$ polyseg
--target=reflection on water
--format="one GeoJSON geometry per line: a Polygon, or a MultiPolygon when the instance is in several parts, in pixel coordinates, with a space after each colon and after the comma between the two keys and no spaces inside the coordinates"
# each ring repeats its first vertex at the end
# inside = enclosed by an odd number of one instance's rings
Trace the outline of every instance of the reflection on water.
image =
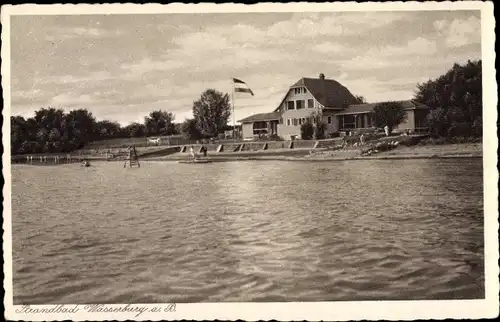
{"type": "Polygon", "coordinates": [[[258,162],[241,162],[194,165],[171,163],[143,163],[141,169],[125,169],[116,163],[102,163],[90,168],[68,165],[53,167],[13,166],[13,239],[14,303],[23,304],[255,301],[299,301],[484,298],[482,160],[416,160],[378,161],[374,160],[326,163],[258,162]]]}

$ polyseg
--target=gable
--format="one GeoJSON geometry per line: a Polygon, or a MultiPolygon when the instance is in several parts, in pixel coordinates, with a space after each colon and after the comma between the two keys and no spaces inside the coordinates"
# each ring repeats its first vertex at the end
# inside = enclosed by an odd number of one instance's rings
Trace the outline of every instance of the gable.
{"type": "Polygon", "coordinates": [[[276,109],[275,112],[279,111],[285,101],[290,98],[291,93],[296,94],[292,92],[296,88],[302,87],[306,89],[309,97],[315,99],[315,107],[317,103],[322,107],[326,108],[341,109],[345,109],[350,105],[359,103],[355,96],[344,86],[335,80],[327,79],[302,78],[292,85],[287,92],[276,109]]]}
{"type": "Polygon", "coordinates": [[[286,107],[286,102],[291,101],[303,100],[305,105],[307,106],[308,102],[311,98],[314,102],[314,107],[317,107],[318,103],[314,96],[309,92],[305,86],[301,86],[303,87],[295,87],[289,88],[289,89],[274,112],[280,112],[282,108],[286,107]]]}

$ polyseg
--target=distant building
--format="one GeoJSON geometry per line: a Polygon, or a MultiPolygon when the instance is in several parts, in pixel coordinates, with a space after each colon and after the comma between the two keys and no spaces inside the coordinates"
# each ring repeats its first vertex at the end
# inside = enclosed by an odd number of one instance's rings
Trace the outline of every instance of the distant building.
{"type": "MultiPolygon", "coordinates": [[[[377,103],[365,104],[360,104],[354,95],[344,86],[334,80],[325,78],[324,74],[320,74],[318,78],[302,78],[290,87],[277,108],[273,112],[252,115],[239,121],[242,125],[242,135],[244,139],[252,139],[261,136],[271,136],[276,135],[284,139],[301,139],[300,126],[308,120],[314,124],[318,118],[326,124],[326,136],[343,131],[349,131],[373,128],[373,109],[377,103]]],[[[423,127],[428,110],[427,106],[410,101],[400,102],[405,106],[408,116],[406,121],[398,127],[398,129],[413,130],[423,127]]]]}

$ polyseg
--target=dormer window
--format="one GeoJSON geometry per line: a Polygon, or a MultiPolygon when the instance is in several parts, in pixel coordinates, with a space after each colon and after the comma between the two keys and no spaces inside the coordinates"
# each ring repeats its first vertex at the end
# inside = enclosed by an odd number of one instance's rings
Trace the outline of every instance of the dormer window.
{"type": "Polygon", "coordinates": [[[297,94],[303,94],[307,93],[307,91],[305,87],[297,87],[299,88],[294,88],[294,93],[297,94]]]}

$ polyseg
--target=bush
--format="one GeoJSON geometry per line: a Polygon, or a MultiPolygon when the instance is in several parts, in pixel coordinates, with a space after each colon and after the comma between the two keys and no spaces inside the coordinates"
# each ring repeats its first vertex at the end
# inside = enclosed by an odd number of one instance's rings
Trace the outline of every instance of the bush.
{"type": "Polygon", "coordinates": [[[448,143],[448,140],[444,137],[438,137],[436,138],[430,138],[422,140],[419,143],[419,145],[442,145],[448,143]]]}
{"type": "Polygon", "coordinates": [[[300,130],[301,134],[301,138],[304,140],[311,140],[313,137],[314,133],[314,129],[313,125],[309,122],[308,122],[301,124],[300,130]]]}
{"type": "Polygon", "coordinates": [[[417,138],[408,136],[403,136],[399,141],[398,139],[399,145],[406,146],[413,146],[417,144],[419,140],[417,138]]]}
{"type": "Polygon", "coordinates": [[[325,137],[326,123],[322,121],[318,121],[315,128],[314,134],[314,138],[318,140],[325,139],[325,137]]]}
{"type": "Polygon", "coordinates": [[[476,137],[482,137],[483,132],[482,119],[483,118],[479,117],[473,122],[471,129],[471,134],[476,137]]]}
{"type": "Polygon", "coordinates": [[[461,136],[451,137],[451,142],[456,144],[457,143],[465,143],[469,140],[465,137],[461,136]]]}
{"type": "Polygon", "coordinates": [[[471,132],[471,125],[468,123],[453,123],[449,128],[446,134],[450,137],[459,137],[470,136],[471,132]]]}

